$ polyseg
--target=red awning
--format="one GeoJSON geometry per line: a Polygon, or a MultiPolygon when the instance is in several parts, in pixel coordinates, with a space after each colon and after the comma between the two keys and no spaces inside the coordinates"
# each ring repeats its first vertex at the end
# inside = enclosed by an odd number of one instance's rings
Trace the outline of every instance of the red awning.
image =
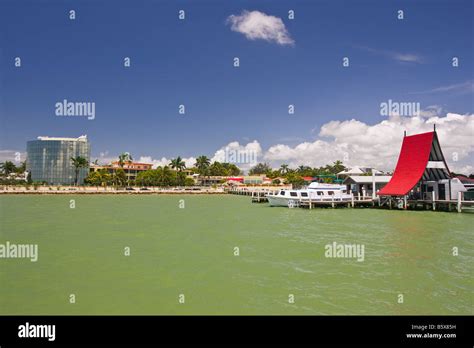
{"type": "Polygon", "coordinates": [[[400,154],[394,173],[389,183],[378,192],[378,195],[387,196],[405,196],[418,182],[422,177],[429,160],[430,153],[432,145],[434,132],[429,132],[410,136],[404,137],[400,154]]]}

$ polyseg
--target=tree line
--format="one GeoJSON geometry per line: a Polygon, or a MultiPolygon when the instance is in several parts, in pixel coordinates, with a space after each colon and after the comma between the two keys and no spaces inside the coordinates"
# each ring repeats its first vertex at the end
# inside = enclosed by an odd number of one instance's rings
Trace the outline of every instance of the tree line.
{"type": "Polygon", "coordinates": [[[234,164],[215,161],[211,163],[211,160],[206,156],[199,156],[196,160],[193,167],[187,168],[185,163],[180,156],[171,160],[168,165],[158,167],[154,169],[139,172],[134,180],[130,180],[128,175],[130,170],[128,168],[124,168],[126,164],[132,163],[133,157],[128,153],[122,153],[118,159],[118,164],[120,168],[112,170],[105,168],[89,173],[84,183],[95,186],[106,186],[110,185],[117,186],[133,185],[146,186],[160,186],[164,187],[175,186],[190,186],[194,185],[194,180],[186,176],[185,170],[191,173],[196,173],[202,176],[232,176],[239,175],[243,172],[234,164]]]}

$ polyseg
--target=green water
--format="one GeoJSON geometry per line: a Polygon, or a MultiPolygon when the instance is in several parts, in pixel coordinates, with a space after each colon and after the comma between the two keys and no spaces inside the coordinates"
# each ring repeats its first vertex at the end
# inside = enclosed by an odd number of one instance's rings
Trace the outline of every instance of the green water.
{"type": "Polygon", "coordinates": [[[0,314],[401,314],[473,314],[474,260],[473,215],[437,212],[393,211],[369,209],[302,209],[272,208],[265,204],[251,204],[249,197],[233,196],[165,195],[129,196],[41,196],[1,195],[0,200],[0,242],[39,244],[39,258],[37,262],[24,259],[0,259],[0,314]],[[326,258],[324,246],[333,242],[365,245],[365,257],[363,263],[354,259],[326,258]],[[76,304],[69,304],[69,294],[76,294],[76,304]],[[124,247],[131,247],[131,256],[124,256],[124,247]],[[185,304],[178,303],[179,294],[185,294],[185,304]],[[70,199],[75,199],[76,209],[70,209],[70,199]],[[234,247],[239,247],[241,256],[234,256],[234,247]],[[294,294],[295,303],[289,304],[289,294],[294,294]],[[453,247],[459,248],[459,256],[453,256],[453,247]],[[179,208],[180,199],[184,199],[185,209],[179,208]],[[403,303],[398,303],[398,294],[403,294],[403,303]]]}

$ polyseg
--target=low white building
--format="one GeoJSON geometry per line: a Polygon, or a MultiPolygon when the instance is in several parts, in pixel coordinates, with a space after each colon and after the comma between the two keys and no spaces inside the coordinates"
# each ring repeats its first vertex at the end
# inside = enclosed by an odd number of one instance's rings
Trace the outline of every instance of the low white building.
{"type": "Polygon", "coordinates": [[[343,182],[344,185],[347,185],[349,191],[353,192],[356,196],[359,192],[363,196],[374,196],[374,194],[386,185],[390,181],[392,177],[388,175],[351,175],[346,178],[343,182]],[[374,185],[375,187],[375,193],[374,190],[374,185]]]}

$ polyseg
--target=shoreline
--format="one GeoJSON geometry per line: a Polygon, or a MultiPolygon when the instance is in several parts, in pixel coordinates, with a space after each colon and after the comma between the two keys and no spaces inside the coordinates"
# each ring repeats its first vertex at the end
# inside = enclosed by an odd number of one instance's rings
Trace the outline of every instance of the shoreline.
{"type": "Polygon", "coordinates": [[[174,195],[178,194],[203,195],[220,195],[233,193],[233,190],[237,190],[243,194],[249,195],[253,191],[267,192],[283,188],[288,188],[288,186],[256,186],[235,188],[221,187],[214,188],[210,187],[202,187],[180,188],[173,187],[169,188],[149,187],[143,190],[139,188],[135,188],[131,191],[123,188],[117,189],[110,187],[85,187],[63,186],[56,187],[48,186],[39,186],[35,188],[30,186],[29,188],[21,187],[11,187],[0,186],[0,195],[52,195],[71,194],[92,195],[96,194],[117,195],[140,195],[169,194],[174,195]]]}
{"type": "Polygon", "coordinates": [[[75,191],[28,191],[0,191],[0,195],[78,195],[76,194],[83,195],[161,195],[165,194],[178,195],[182,194],[203,195],[226,195],[229,193],[226,191],[187,191],[183,190],[167,191],[135,191],[137,192],[129,191],[79,191],[81,190],[75,191]]]}

